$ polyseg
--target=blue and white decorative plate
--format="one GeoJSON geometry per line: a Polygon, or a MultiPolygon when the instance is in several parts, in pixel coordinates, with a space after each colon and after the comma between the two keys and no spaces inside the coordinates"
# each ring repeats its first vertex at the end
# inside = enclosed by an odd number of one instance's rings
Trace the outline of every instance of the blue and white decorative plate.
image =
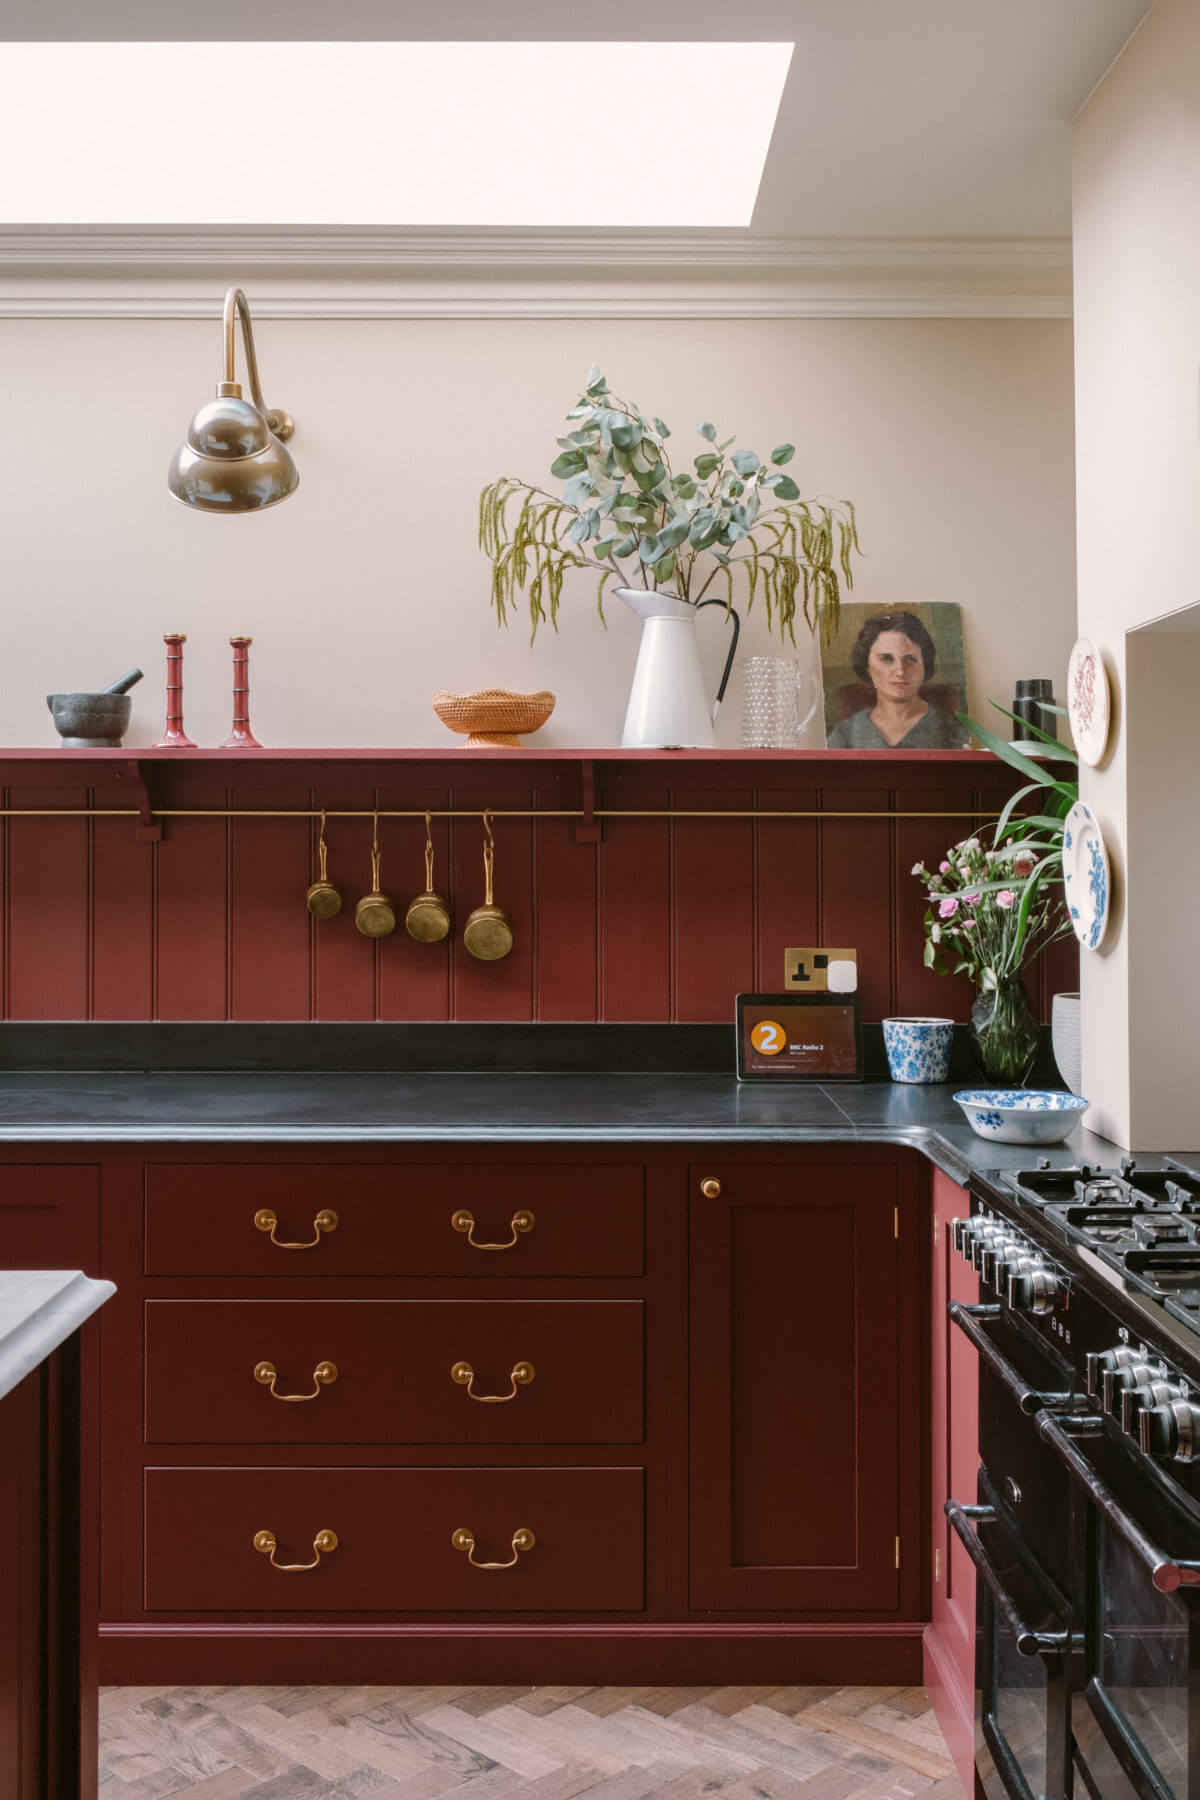
{"type": "Polygon", "coordinates": [[[1057,1143],[1066,1138],[1090,1105],[1086,1098],[1057,1090],[1018,1089],[976,1089],[959,1091],[954,1096],[977,1135],[996,1142],[1028,1145],[1057,1143]]]}
{"type": "Polygon", "coordinates": [[[1082,802],[1076,802],[1065,819],[1062,858],[1066,901],[1075,934],[1085,949],[1097,950],[1104,937],[1109,915],[1111,879],[1108,855],[1098,823],[1089,808],[1082,802]]]}

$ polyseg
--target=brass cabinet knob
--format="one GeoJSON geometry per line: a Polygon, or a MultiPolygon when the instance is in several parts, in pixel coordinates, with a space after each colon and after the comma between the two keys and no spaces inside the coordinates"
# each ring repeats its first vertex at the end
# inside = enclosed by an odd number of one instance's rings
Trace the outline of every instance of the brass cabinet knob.
{"type": "Polygon", "coordinates": [[[452,1534],[451,1545],[457,1551],[466,1553],[472,1567],[482,1570],[506,1570],[515,1567],[521,1554],[535,1548],[536,1540],[534,1533],[527,1528],[518,1528],[513,1534],[511,1540],[513,1555],[510,1560],[503,1562],[478,1562],[474,1555],[476,1543],[475,1534],[468,1528],[459,1528],[452,1534]]]}
{"type": "Polygon", "coordinates": [[[468,1243],[474,1248],[487,1251],[498,1250],[509,1250],[518,1244],[518,1235],[531,1232],[535,1225],[535,1216],[530,1210],[523,1208],[515,1212],[510,1221],[511,1236],[509,1240],[498,1242],[481,1242],[474,1237],[476,1219],[469,1209],[462,1208],[455,1211],[451,1218],[451,1225],[456,1232],[466,1235],[468,1243]]]}
{"type": "Polygon", "coordinates": [[[701,1194],[707,1199],[715,1199],[721,1196],[722,1190],[720,1181],[715,1178],[707,1178],[700,1183],[701,1194]]]}
{"type": "Polygon", "coordinates": [[[465,1361],[457,1361],[451,1368],[450,1375],[453,1382],[466,1388],[468,1396],[473,1400],[485,1404],[500,1404],[509,1402],[517,1397],[518,1387],[532,1383],[535,1378],[534,1366],[528,1361],[518,1361],[510,1371],[510,1391],[504,1394],[486,1395],[476,1394],[473,1389],[474,1370],[471,1364],[465,1361]]]}
{"type": "Polygon", "coordinates": [[[329,1555],[338,1548],[339,1540],[334,1530],[326,1529],[319,1530],[313,1541],[314,1561],[306,1563],[281,1564],[276,1561],[277,1537],[270,1529],[264,1529],[254,1533],[253,1546],[257,1552],[268,1556],[271,1566],[281,1572],[306,1572],[318,1568],[323,1555],[329,1555]]]}
{"type": "Polygon", "coordinates": [[[339,1222],[336,1211],[326,1208],[319,1211],[313,1219],[314,1236],[311,1240],[297,1241],[279,1240],[275,1235],[278,1224],[278,1216],[272,1208],[264,1207],[255,1212],[253,1222],[256,1229],[269,1234],[271,1242],[280,1248],[288,1250],[303,1250],[320,1245],[322,1234],[336,1230],[339,1222]]]}
{"type": "Polygon", "coordinates": [[[277,1391],[275,1384],[278,1378],[277,1369],[270,1360],[262,1360],[254,1365],[253,1374],[255,1381],[267,1387],[273,1398],[288,1403],[301,1403],[318,1399],[322,1386],[334,1383],[338,1377],[337,1365],[330,1361],[320,1361],[311,1373],[315,1385],[310,1393],[282,1394],[277,1391]]]}

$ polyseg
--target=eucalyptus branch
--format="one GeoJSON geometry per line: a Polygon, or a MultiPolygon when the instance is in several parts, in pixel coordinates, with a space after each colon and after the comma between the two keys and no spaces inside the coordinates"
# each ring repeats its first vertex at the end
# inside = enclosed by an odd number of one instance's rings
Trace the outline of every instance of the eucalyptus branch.
{"type": "Polygon", "coordinates": [[[722,569],[732,604],[736,571],[744,569],[748,607],[762,593],[769,626],[794,639],[796,612],[828,641],[836,629],[842,589],[853,587],[852,556],[861,553],[853,504],[820,497],[806,501],[784,468],[794,455],[793,445],[781,443],[764,463],[750,450],[729,451],[733,438],[718,443],[715,426],[703,421],[696,429],[705,444],[693,461],[694,474],[674,471],[664,445],[670,428],[613,393],[595,366],[569,418],[550,472],[565,482],[561,496],[506,476],[482,490],[479,508],[479,544],[492,563],[492,601],[502,624],[521,594],[527,599],[534,633],[546,616],[555,625],[564,581],[571,568],[599,571],[597,602],[603,618],[603,589],[613,578],[629,585],[635,567],[644,589],[672,588],[691,605],[699,605],[722,569]],[[712,559],[701,579],[700,559],[712,559]]]}

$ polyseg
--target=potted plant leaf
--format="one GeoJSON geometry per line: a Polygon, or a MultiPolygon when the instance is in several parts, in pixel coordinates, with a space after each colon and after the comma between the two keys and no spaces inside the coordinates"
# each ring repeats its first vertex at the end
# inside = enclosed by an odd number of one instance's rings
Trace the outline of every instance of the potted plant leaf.
{"type": "Polygon", "coordinates": [[[827,642],[837,625],[842,586],[853,587],[852,556],[859,548],[853,504],[805,498],[787,470],[795,447],[783,442],[764,461],[751,449],[733,449],[734,437],[718,440],[715,426],[705,420],[696,427],[703,444],[688,468],[674,468],[667,447],[669,427],[613,393],[596,365],[571,412],[549,473],[563,484],[560,494],[509,476],[493,482],[479,496],[479,543],[492,565],[491,598],[501,624],[525,596],[534,633],[547,618],[555,625],[567,573],[578,568],[598,571],[597,605],[601,615],[608,587],[645,622],[623,745],[711,744],[714,714],[705,692],[693,624],[711,586],[719,581],[735,632],[720,689],[723,694],[736,641],[735,582],[742,582],[748,607],[761,592],[769,624],[794,641],[797,611],[827,642]]]}
{"type": "Polygon", "coordinates": [[[918,862],[911,871],[927,888],[925,964],[941,972],[968,975],[977,990],[971,1016],[971,1038],[979,1064],[990,1081],[1011,1085],[1023,1084],[1037,1052],[1039,1029],[1022,981],[1022,969],[1058,938],[1072,930],[1061,889],[1063,836],[1066,817],[1078,796],[1077,781],[1047,766],[1047,762],[1076,763],[1071,751],[1055,737],[991,703],[1046,745],[1046,762],[1025,753],[964,714],[957,716],[983,746],[1026,779],[1009,798],[993,827],[989,848],[978,833],[948,848],[935,871],[918,862]]]}

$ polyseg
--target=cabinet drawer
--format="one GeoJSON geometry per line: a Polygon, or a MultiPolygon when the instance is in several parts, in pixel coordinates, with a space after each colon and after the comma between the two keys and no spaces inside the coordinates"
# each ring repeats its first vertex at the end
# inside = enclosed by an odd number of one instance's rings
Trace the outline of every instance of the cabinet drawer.
{"type": "Polygon", "coordinates": [[[147,1610],[257,1613],[410,1612],[638,1611],[644,1604],[644,1476],[641,1468],[310,1469],[306,1468],[188,1469],[161,1467],[145,1470],[146,1604],[147,1610]],[[299,1573],[272,1567],[268,1555],[255,1548],[256,1535],[273,1532],[278,1564],[318,1564],[299,1573]],[[338,1547],[318,1556],[313,1543],[321,1532],[335,1532],[338,1547]],[[474,1535],[474,1550],[455,1548],[451,1537],[463,1528],[474,1535]],[[512,1540],[518,1531],[533,1533],[533,1546],[516,1552],[512,1540]],[[471,1567],[469,1553],[479,1562],[513,1562],[510,1568],[471,1567]]]}
{"type": "Polygon", "coordinates": [[[643,1304],[639,1301],[169,1301],[146,1304],[146,1436],[149,1443],[634,1443],[643,1440],[643,1304]],[[283,1402],[278,1395],[316,1394],[310,1401],[283,1402]],[[275,1370],[274,1395],[263,1362],[275,1370]]]}
{"type": "Polygon", "coordinates": [[[637,1277],[644,1272],[644,1172],[642,1166],[553,1163],[499,1166],[484,1164],[206,1164],[150,1164],[146,1170],[146,1274],[167,1276],[338,1277],[637,1277]]]}

